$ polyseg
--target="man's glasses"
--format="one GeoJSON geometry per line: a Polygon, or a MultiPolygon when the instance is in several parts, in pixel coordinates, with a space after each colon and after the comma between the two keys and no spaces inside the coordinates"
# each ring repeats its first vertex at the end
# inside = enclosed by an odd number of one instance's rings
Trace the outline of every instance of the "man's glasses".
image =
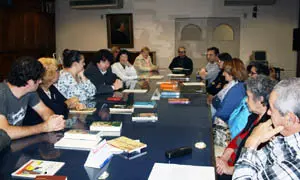
{"type": "Polygon", "coordinates": [[[178,53],[185,53],[185,51],[178,51],[178,53]]]}
{"type": "Polygon", "coordinates": [[[258,74],[255,72],[250,72],[249,74],[252,76],[253,75],[258,74]]]}

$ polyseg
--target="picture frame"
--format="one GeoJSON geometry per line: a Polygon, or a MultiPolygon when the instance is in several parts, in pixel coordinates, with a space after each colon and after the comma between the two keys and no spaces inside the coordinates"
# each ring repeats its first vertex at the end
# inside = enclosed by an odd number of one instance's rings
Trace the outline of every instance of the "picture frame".
{"type": "Polygon", "coordinates": [[[132,14],[107,14],[106,16],[107,30],[107,36],[108,48],[112,48],[114,46],[118,46],[121,48],[134,48],[133,26],[133,21],[132,14]]]}

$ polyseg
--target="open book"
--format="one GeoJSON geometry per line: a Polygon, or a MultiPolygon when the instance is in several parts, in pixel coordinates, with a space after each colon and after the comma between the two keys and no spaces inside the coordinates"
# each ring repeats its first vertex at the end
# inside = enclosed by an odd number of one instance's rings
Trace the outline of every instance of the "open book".
{"type": "Polygon", "coordinates": [[[68,112],[71,114],[91,114],[96,111],[96,108],[87,108],[79,110],[72,109],[68,112]]]}
{"type": "Polygon", "coordinates": [[[117,138],[107,141],[107,143],[111,145],[128,153],[132,153],[132,152],[140,150],[148,146],[145,144],[134,140],[123,136],[122,136],[118,138],[117,138]]]}

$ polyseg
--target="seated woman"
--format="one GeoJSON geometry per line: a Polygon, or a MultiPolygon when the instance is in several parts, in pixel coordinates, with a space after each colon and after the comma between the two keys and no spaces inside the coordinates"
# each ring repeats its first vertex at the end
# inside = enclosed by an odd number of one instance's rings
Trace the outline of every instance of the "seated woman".
{"type": "Polygon", "coordinates": [[[60,76],[56,84],[55,85],[58,90],[67,98],[76,97],[78,97],[80,101],[83,101],[94,96],[96,92],[96,88],[92,82],[84,75],[84,66],[85,64],[83,55],[81,55],[79,51],[75,50],[70,50],[66,49],[63,53],[63,63],[64,69],[60,72],[60,76]]]}
{"type": "Polygon", "coordinates": [[[139,71],[157,71],[158,69],[158,67],[152,64],[152,61],[150,56],[149,55],[150,49],[147,47],[145,47],[141,49],[141,52],[139,56],[135,59],[134,64],[135,69],[139,71]]]}
{"type": "MultiPolygon", "coordinates": [[[[78,98],[74,97],[67,99],[59,92],[53,84],[58,80],[59,76],[58,68],[56,59],[50,58],[40,58],[39,60],[44,67],[45,68],[45,72],[42,78],[42,82],[37,90],[37,92],[39,96],[45,105],[51,109],[56,114],[60,115],[64,115],[64,118],[67,119],[68,117],[69,110],[67,109],[80,109],[85,108],[85,105],[84,105],[80,103],[79,102],[78,98]]],[[[35,111],[30,107],[28,107],[24,122],[24,125],[32,125],[37,124],[43,121],[35,111]]]]}
{"type": "Polygon", "coordinates": [[[213,120],[214,122],[215,118],[219,118],[225,122],[227,123],[228,120],[231,114],[238,106],[242,100],[246,95],[245,87],[243,82],[247,79],[247,72],[243,62],[239,59],[235,58],[234,59],[227,61],[225,61],[223,66],[224,68],[223,76],[225,76],[225,80],[229,83],[213,98],[212,103],[212,108],[213,120]]]}
{"type": "Polygon", "coordinates": [[[114,73],[123,81],[131,80],[136,79],[138,78],[137,73],[134,67],[135,66],[132,66],[128,60],[128,55],[129,55],[127,50],[121,50],[117,57],[117,62],[112,65],[112,72],[114,73]]]}
{"type": "Polygon", "coordinates": [[[259,123],[267,121],[271,117],[267,115],[268,107],[268,103],[269,95],[276,83],[275,81],[266,76],[262,75],[259,75],[255,78],[250,78],[246,81],[247,91],[247,102],[249,109],[252,113],[248,118],[248,121],[246,127],[233,139],[231,141],[225,150],[222,156],[217,158],[216,161],[217,173],[220,175],[226,174],[218,179],[227,179],[226,175],[233,175],[234,165],[248,136],[250,135],[252,131],[259,123]]]}

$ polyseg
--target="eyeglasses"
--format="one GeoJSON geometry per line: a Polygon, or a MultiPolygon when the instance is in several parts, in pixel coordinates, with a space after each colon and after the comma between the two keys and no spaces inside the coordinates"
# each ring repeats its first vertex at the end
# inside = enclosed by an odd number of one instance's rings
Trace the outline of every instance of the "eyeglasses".
{"type": "Polygon", "coordinates": [[[178,53],[185,53],[185,51],[178,51],[178,53]]]}
{"type": "Polygon", "coordinates": [[[250,72],[249,74],[252,76],[253,75],[258,74],[255,72],[250,72]]]}

